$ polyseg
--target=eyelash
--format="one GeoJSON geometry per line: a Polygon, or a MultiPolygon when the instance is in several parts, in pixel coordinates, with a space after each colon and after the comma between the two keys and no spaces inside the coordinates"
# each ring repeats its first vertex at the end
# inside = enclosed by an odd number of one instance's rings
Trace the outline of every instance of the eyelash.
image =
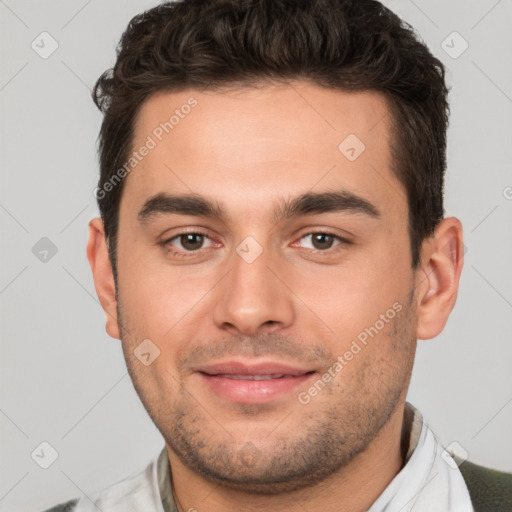
{"type": "Polygon", "coordinates": [[[349,240],[345,238],[330,232],[326,231],[318,230],[320,231],[312,231],[304,234],[299,237],[299,241],[308,236],[315,235],[324,235],[332,237],[339,243],[327,249],[322,250],[320,249],[308,249],[309,252],[315,254],[323,254],[328,255],[342,248],[342,246],[346,246],[352,244],[349,240]]]}
{"type": "MultiPolygon", "coordinates": [[[[165,248],[169,249],[171,241],[178,239],[182,236],[187,235],[198,235],[202,236],[211,240],[207,233],[200,230],[195,230],[193,231],[187,231],[181,232],[168,239],[164,240],[161,245],[165,248]]],[[[200,249],[196,251],[191,251],[170,249],[169,251],[176,257],[181,258],[185,258],[198,255],[204,250],[200,249]]]]}
{"type": "MultiPolygon", "coordinates": [[[[352,241],[328,231],[319,230],[317,231],[311,231],[304,234],[299,237],[298,240],[299,241],[308,236],[313,235],[325,235],[333,237],[338,243],[332,247],[324,250],[318,249],[308,249],[309,252],[315,254],[332,254],[332,252],[338,250],[337,247],[340,247],[340,249],[344,246],[351,245],[352,241]]],[[[169,248],[171,242],[178,239],[182,236],[191,234],[203,236],[213,242],[207,233],[200,230],[196,230],[192,231],[187,231],[181,232],[165,240],[160,244],[165,248],[169,248]]],[[[171,249],[170,251],[175,257],[184,258],[196,256],[204,252],[203,248],[193,251],[171,249]]]]}

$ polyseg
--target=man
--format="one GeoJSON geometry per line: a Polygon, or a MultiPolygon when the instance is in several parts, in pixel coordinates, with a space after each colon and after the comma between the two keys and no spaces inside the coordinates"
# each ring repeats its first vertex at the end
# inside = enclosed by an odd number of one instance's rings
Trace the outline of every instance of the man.
{"type": "Polygon", "coordinates": [[[133,386],[165,441],[165,448],[144,471],[90,497],[65,503],[51,510],[120,512],[130,510],[159,511],[434,511],[511,510],[512,476],[448,457],[418,410],[405,401],[418,339],[429,339],[441,333],[456,300],[462,264],[462,226],[456,218],[443,218],[443,189],[448,105],[443,66],[397,17],[376,1],[189,0],[164,4],[134,18],[121,39],[116,65],[99,78],[93,96],[104,117],[100,135],[100,179],[96,193],[102,217],[91,221],[87,253],[110,336],[120,339],[133,386]]]}

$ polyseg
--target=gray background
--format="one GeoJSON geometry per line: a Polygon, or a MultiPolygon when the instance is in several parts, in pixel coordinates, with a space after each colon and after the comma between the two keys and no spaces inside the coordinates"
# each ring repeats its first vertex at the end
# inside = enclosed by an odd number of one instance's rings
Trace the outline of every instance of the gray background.
{"type": "MultiPolygon", "coordinates": [[[[2,62],[0,79],[1,169],[0,221],[2,230],[0,291],[2,333],[0,424],[1,434],[0,511],[36,511],[70,497],[91,493],[141,469],[163,447],[163,440],[140,404],[127,374],[119,343],[104,333],[104,315],[97,300],[85,252],[88,220],[97,214],[93,191],[97,177],[95,144],[101,118],[90,98],[90,89],[101,72],[114,63],[114,47],[131,16],[156,4],[150,0],[67,0],[39,2],[24,0],[0,0],[2,62]],[[56,449],[60,457],[47,469],[40,468],[30,455],[45,440],[56,449]],[[33,40],[42,47],[40,33],[46,31],[59,43],[56,51],[45,60],[30,47],[33,40]],[[51,240],[58,252],[41,261],[47,242],[38,242],[43,236],[51,240]]],[[[435,54],[449,67],[448,80],[453,87],[446,202],[447,214],[459,216],[465,227],[466,260],[457,305],[444,332],[436,340],[420,341],[409,400],[422,411],[446,446],[455,440],[474,462],[512,471],[512,334],[512,132],[511,1],[391,0],[386,3],[416,28],[435,54]],[[470,46],[460,56],[464,41],[451,33],[457,31],[470,46]]],[[[45,39],[44,50],[51,48],[49,39],[45,39]]]]}

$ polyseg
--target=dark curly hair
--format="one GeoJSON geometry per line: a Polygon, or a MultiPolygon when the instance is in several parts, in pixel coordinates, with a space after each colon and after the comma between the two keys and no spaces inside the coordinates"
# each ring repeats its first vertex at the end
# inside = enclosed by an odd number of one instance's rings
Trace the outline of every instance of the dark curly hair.
{"type": "Polygon", "coordinates": [[[108,186],[115,174],[125,163],[132,148],[135,119],[144,101],[156,91],[177,91],[192,87],[200,90],[300,80],[343,91],[375,90],[385,97],[391,113],[391,137],[392,171],[404,186],[409,206],[409,229],[413,268],[418,267],[421,242],[431,235],[443,215],[443,186],[446,163],[446,134],[449,110],[443,65],[416,36],[412,28],[376,0],[179,0],[162,4],[134,17],[121,37],[114,67],[104,72],[95,84],[92,97],[104,116],[99,136],[100,175],[97,198],[104,226],[116,283],[116,241],[120,203],[124,180],[113,186],[108,186]]]}

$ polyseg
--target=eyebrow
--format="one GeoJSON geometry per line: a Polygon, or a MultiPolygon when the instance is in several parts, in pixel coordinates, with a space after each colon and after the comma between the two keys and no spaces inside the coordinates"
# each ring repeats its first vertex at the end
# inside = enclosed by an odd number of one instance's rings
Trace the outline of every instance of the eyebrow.
{"type": "MultiPolygon", "coordinates": [[[[381,214],[377,207],[367,200],[351,192],[345,191],[338,192],[306,193],[294,198],[285,200],[274,209],[272,216],[276,223],[286,219],[309,215],[336,212],[345,212],[366,215],[373,218],[380,218],[381,214]]],[[[221,220],[223,222],[227,222],[227,215],[219,204],[196,194],[184,195],[172,195],[160,193],[153,196],[146,201],[138,214],[139,221],[145,223],[160,215],[167,214],[176,214],[196,216],[221,220]]]]}
{"type": "Polygon", "coordinates": [[[224,220],[225,215],[219,205],[198,195],[171,195],[163,193],[159,193],[146,201],[138,214],[138,219],[143,223],[147,222],[157,216],[164,214],[176,214],[196,216],[224,220]]]}
{"type": "Polygon", "coordinates": [[[377,207],[367,200],[351,192],[345,191],[337,191],[339,192],[306,193],[295,198],[284,201],[274,212],[274,218],[277,223],[285,219],[307,215],[318,214],[333,212],[342,212],[362,214],[375,218],[380,218],[381,214],[377,207]]]}

